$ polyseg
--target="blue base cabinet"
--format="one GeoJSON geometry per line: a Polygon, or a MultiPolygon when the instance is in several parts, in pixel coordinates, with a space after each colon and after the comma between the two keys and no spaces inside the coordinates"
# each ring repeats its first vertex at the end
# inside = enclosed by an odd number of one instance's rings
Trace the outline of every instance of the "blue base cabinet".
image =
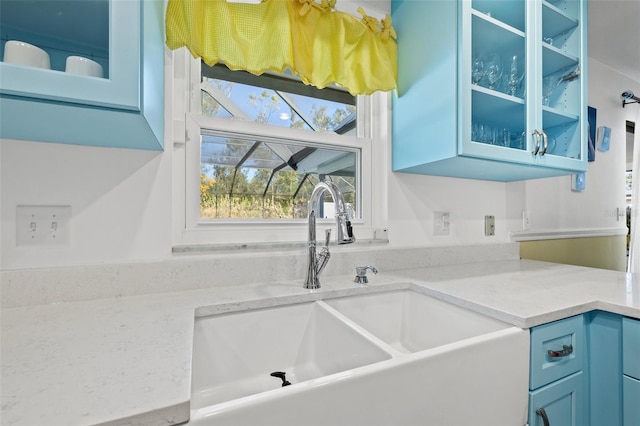
{"type": "Polygon", "coordinates": [[[565,425],[588,426],[640,426],[640,320],[602,311],[595,311],[584,314],[531,328],[531,346],[529,420],[530,425],[549,426],[565,425]]]}
{"type": "Polygon", "coordinates": [[[640,426],[640,320],[630,318],[602,311],[596,311],[589,313],[588,332],[590,363],[589,397],[591,426],[640,426]]]}
{"type": "Polygon", "coordinates": [[[623,378],[623,424],[626,426],[640,425],[640,381],[629,376],[625,375],[623,378]]]}
{"type": "Polygon", "coordinates": [[[393,0],[391,5],[393,22],[398,36],[398,89],[393,101],[392,167],[394,171],[499,181],[511,181],[571,174],[585,171],[587,167],[587,109],[586,0],[504,0],[455,0],[447,1],[393,0]]]}
{"type": "Polygon", "coordinates": [[[585,391],[584,374],[580,371],[534,391],[530,391],[529,420],[529,426],[565,425],[568,426],[585,426],[585,399],[584,395],[585,391]]]}
{"type": "Polygon", "coordinates": [[[636,320],[629,318],[622,318],[622,354],[623,374],[622,379],[623,409],[623,426],[629,426],[640,425],[640,320],[636,320]]]}
{"type": "Polygon", "coordinates": [[[606,312],[596,311],[587,314],[588,324],[588,340],[590,372],[589,385],[589,399],[591,424],[595,426],[622,426],[622,362],[621,349],[622,335],[621,326],[622,316],[606,312]]]}
{"type": "Polygon", "coordinates": [[[163,150],[164,137],[164,2],[157,0],[96,0],[89,2],[71,2],[63,0],[35,0],[27,2],[0,2],[1,53],[8,39],[22,41],[42,48],[50,57],[50,69],[39,68],[12,62],[0,62],[0,138],[59,143],[154,150],[163,150]],[[104,69],[103,78],[66,72],[65,63],[68,56],[81,56],[98,62],[104,69]]]}
{"type": "Polygon", "coordinates": [[[584,426],[587,418],[586,391],[586,382],[584,370],[586,369],[586,346],[584,317],[580,315],[532,328],[531,334],[530,382],[529,403],[529,425],[544,426],[553,425],[584,426]]]}

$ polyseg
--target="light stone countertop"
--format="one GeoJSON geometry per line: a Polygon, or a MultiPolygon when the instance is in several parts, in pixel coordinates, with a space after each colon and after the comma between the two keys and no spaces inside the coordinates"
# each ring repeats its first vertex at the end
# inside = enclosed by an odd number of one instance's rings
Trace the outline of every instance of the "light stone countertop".
{"type": "Polygon", "coordinates": [[[286,282],[179,292],[3,309],[1,313],[1,424],[6,425],[80,425],[104,423],[115,424],[173,424],[187,421],[189,414],[190,370],[194,315],[200,315],[304,301],[347,294],[417,286],[423,292],[524,328],[598,309],[640,319],[640,275],[532,261],[508,260],[406,270],[402,272],[369,274],[370,286],[355,285],[352,274],[324,278],[321,290],[303,290],[301,280],[286,282]]]}

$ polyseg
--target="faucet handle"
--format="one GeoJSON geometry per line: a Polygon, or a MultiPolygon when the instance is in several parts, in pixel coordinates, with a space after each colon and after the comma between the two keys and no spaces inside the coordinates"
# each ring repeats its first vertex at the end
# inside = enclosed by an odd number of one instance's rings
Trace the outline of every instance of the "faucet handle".
{"type": "Polygon", "coordinates": [[[368,283],[368,279],[366,275],[366,274],[367,269],[370,269],[373,273],[377,274],[378,272],[376,268],[372,266],[368,265],[366,266],[359,266],[355,268],[357,274],[354,280],[354,282],[363,284],[367,284],[368,283]]]}
{"type": "Polygon", "coordinates": [[[316,264],[317,266],[317,270],[316,274],[319,275],[324,268],[328,262],[331,255],[328,245],[329,247],[331,233],[331,229],[329,228],[325,230],[325,245],[317,256],[316,264]]]}

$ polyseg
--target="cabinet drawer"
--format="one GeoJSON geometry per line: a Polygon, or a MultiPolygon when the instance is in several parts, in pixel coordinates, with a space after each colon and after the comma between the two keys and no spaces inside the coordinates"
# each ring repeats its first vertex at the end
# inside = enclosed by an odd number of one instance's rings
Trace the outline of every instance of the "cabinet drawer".
{"type": "Polygon", "coordinates": [[[637,380],[628,376],[623,376],[623,426],[632,426],[637,425],[640,420],[640,380],[637,380]]]}
{"type": "Polygon", "coordinates": [[[585,356],[585,342],[584,319],[582,315],[535,327],[531,331],[531,354],[530,377],[530,389],[533,390],[583,369],[585,356]]]}
{"type": "Polygon", "coordinates": [[[547,417],[549,424],[553,425],[574,426],[581,426],[585,424],[585,417],[584,393],[585,389],[584,384],[584,372],[579,372],[541,388],[530,392],[529,417],[529,426],[544,426],[543,415],[547,417]],[[540,412],[544,409],[544,413],[540,412]]]}
{"type": "MultiPolygon", "coordinates": [[[[623,350],[623,373],[627,375],[640,380],[640,320],[636,320],[628,318],[622,318],[623,350]]],[[[640,399],[637,403],[640,404],[640,399]]]]}

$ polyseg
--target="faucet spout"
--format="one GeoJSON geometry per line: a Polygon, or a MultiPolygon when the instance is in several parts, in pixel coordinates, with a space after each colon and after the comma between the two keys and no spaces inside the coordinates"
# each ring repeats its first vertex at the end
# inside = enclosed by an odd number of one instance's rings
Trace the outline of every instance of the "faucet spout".
{"type": "Polygon", "coordinates": [[[307,273],[304,285],[305,289],[315,289],[320,288],[319,275],[327,264],[330,256],[329,250],[330,230],[326,235],[326,243],[319,256],[316,253],[316,223],[317,211],[322,194],[326,191],[330,193],[334,201],[336,214],[335,215],[337,228],[336,237],[337,244],[346,244],[355,242],[355,238],[347,211],[343,196],[338,186],[328,180],[317,184],[313,191],[308,204],[308,262],[307,273]]]}

